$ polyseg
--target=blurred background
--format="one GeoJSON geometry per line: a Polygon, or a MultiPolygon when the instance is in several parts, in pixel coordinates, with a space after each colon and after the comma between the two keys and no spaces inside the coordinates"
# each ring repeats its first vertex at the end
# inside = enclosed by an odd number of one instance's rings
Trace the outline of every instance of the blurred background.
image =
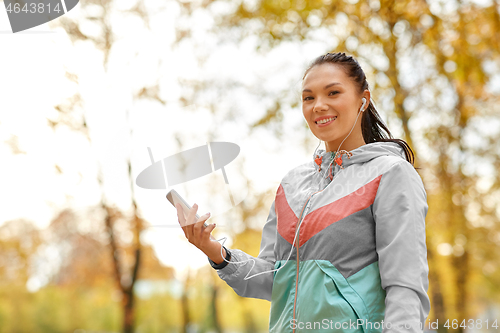
{"type": "MultiPolygon", "coordinates": [[[[438,332],[497,332],[500,319],[500,178],[500,0],[323,1],[251,0],[246,1],[84,0],[65,16],[27,31],[12,35],[3,4],[0,8],[0,319],[0,332],[267,332],[270,302],[239,297],[209,266],[206,256],[188,242],[177,224],[176,210],[165,200],[166,190],[147,190],[134,185],[137,175],[151,164],[148,146],[156,160],[217,140],[239,144],[241,153],[228,169],[230,190],[246,197],[239,205],[208,220],[218,224],[213,234],[218,240],[226,236],[225,245],[258,256],[262,228],[282,177],[294,167],[310,160],[319,141],[311,134],[301,113],[300,82],[308,63],[325,52],[346,52],[357,57],[367,76],[376,106],[395,138],[405,139],[416,153],[416,165],[427,190],[429,209],[426,219],[431,308],[428,322],[439,323],[431,328],[438,332]]],[[[228,191],[219,169],[207,184],[177,187],[190,203],[200,202],[199,216],[211,209],[210,201],[221,201],[228,191]]]]}

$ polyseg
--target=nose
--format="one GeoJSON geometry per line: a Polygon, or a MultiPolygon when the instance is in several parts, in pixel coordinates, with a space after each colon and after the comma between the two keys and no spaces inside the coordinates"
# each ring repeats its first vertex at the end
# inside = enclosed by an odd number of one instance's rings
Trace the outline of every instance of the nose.
{"type": "Polygon", "coordinates": [[[313,111],[315,112],[322,111],[326,111],[328,110],[328,106],[320,96],[317,96],[315,100],[314,106],[313,107],[313,111]]]}

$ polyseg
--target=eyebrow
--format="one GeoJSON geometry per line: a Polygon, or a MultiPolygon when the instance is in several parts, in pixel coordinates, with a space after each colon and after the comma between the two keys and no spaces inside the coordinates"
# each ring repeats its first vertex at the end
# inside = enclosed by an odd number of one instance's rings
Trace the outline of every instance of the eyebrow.
{"type": "MultiPolygon", "coordinates": [[[[332,86],[336,85],[340,85],[342,83],[336,82],[332,82],[334,83],[331,83],[325,86],[324,89],[327,89],[332,86]]],[[[309,89],[304,89],[303,92],[313,92],[309,89]]]]}

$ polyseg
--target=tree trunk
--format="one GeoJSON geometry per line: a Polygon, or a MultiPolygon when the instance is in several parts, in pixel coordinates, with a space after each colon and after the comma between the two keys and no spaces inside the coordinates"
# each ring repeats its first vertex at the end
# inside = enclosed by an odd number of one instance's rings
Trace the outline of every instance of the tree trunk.
{"type": "Polygon", "coordinates": [[[214,283],[212,283],[211,288],[210,287],[211,291],[210,308],[209,313],[211,323],[211,327],[214,331],[218,333],[222,333],[222,331],[218,318],[217,296],[218,295],[219,287],[214,283]]]}
{"type": "Polygon", "coordinates": [[[189,333],[189,326],[191,321],[189,307],[188,295],[187,291],[189,286],[190,277],[190,273],[189,268],[186,277],[186,281],[185,279],[181,298],[181,303],[183,322],[182,329],[182,333],[189,333]]]}
{"type": "Polygon", "coordinates": [[[123,313],[124,313],[123,322],[123,332],[126,333],[133,333],[134,329],[135,318],[134,303],[134,296],[132,292],[128,292],[125,297],[123,313]]]}
{"type": "MultiPolygon", "coordinates": [[[[431,310],[434,316],[431,320],[433,322],[437,320],[438,324],[437,331],[439,333],[444,333],[448,332],[447,328],[443,326],[446,321],[445,309],[439,277],[438,271],[430,268],[429,273],[429,283],[431,287],[431,310]]],[[[432,247],[428,247],[428,261],[430,267],[437,267],[435,262],[434,251],[432,247]]],[[[433,244],[428,237],[426,242],[429,244],[433,244]]]]}

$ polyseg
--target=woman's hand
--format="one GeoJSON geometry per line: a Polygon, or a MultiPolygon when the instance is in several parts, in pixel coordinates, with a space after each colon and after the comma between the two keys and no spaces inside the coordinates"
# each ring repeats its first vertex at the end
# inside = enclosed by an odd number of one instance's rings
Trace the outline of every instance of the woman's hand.
{"type": "Polygon", "coordinates": [[[183,230],[186,237],[190,243],[194,245],[208,256],[213,261],[218,264],[222,262],[226,254],[223,248],[223,257],[221,257],[221,245],[211,236],[211,232],[215,229],[216,224],[211,224],[206,227],[202,224],[210,217],[210,212],[202,216],[195,222],[198,205],[195,203],[190,210],[187,217],[184,214],[184,212],[180,204],[176,204],[178,220],[183,230]]]}

